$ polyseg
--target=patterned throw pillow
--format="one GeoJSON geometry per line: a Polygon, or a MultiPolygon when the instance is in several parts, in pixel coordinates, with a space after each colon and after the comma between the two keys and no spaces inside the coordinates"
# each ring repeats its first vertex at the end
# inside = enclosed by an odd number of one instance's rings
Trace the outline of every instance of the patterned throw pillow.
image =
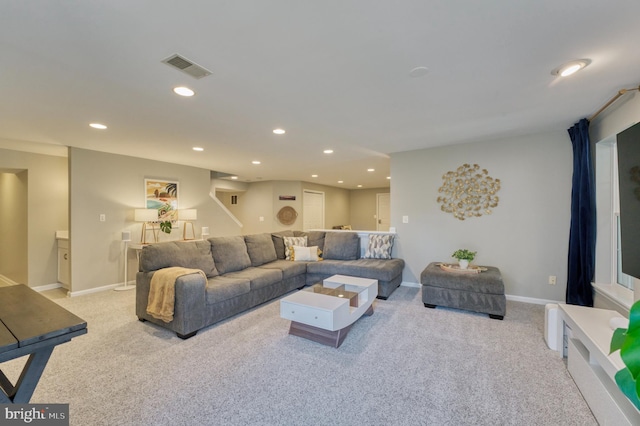
{"type": "Polygon", "coordinates": [[[293,251],[292,247],[295,246],[293,245],[307,247],[307,235],[302,237],[283,237],[285,249],[285,260],[292,260],[291,257],[293,251]]]}
{"type": "Polygon", "coordinates": [[[364,258],[381,259],[391,259],[391,252],[393,244],[394,239],[394,235],[389,235],[369,234],[369,242],[367,250],[365,254],[364,258]]]}

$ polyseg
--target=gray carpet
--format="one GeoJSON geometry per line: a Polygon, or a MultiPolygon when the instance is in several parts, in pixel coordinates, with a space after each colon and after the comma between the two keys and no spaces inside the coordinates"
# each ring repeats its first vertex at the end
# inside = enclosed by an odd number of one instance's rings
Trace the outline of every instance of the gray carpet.
{"type": "MultiPolygon", "coordinates": [[[[31,401],[35,403],[70,403],[70,425],[496,425],[597,425],[559,355],[546,347],[543,338],[544,307],[509,301],[504,321],[490,320],[485,316],[456,310],[423,308],[418,288],[401,287],[386,301],[376,301],[374,316],[360,318],[338,350],[287,334],[289,322],[280,318],[277,300],[200,331],[195,337],[184,341],[164,329],[137,321],[134,312],[134,292],[106,292],[55,301],[89,322],[89,333],[56,348],[31,401]]],[[[1,365],[14,381],[23,363],[24,358],[1,365]]]]}

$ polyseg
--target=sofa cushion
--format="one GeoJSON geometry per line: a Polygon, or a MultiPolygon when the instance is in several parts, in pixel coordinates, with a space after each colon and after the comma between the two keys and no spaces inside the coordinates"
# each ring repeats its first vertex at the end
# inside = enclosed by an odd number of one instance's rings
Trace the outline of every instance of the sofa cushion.
{"type": "Polygon", "coordinates": [[[244,236],[248,254],[251,260],[251,266],[259,266],[263,264],[277,260],[276,251],[270,234],[265,233],[263,234],[248,235],[244,236]]]}
{"type": "Polygon", "coordinates": [[[368,245],[366,252],[363,258],[380,259],[391,259],[391,252],[394,240],[394,235],[388,234],[369,234],[369,238],[368,245]]]}
{"type": "Polygon", "coordinates": [[[213,237],[208,240],[211,245],[211,251],[217,270],[221,274],[242,270],[251,266],[251,260],[248,254],[246,244],[243,236],[233,236],[231,237],[213,237]]]}
{"type": "Polygon", "coordinates": [[[207,304],[211,304],[216,303],[236,297],[250,292],[250,282],[248,279],[236,278],[230,278],[222,276],[218,276],[208,280],[205,292],[207,304]]]}
{"type": "Polygon", "coordinates": [[[140,256],[140,270],[145,272],[149,271],[153,271],[164,268],[177,266],[194,269],[201,269],[209,279],[220,274],[214,262],[210,244],[206,241],[190,241],[188,242],[172,241],[144,246],[140,256]]]}
{"type": "Polygon", "coordinates": [[[271,234],[272,239],[276,253],[278,259],[285,259],[285,252],[284,237],[293,237],[294,235],[293,231],[289,230],[284,230],[286,231],[281,231],[271,234]]]}
{"type": "Polygon", "coordinates": [[[249,267],[240,271],[228,273],[225,277],[237,279],[248,279],[250,282],[250,288],[252,291],[260,288],[266,287],[281,282],[283,278],[283,274],[281,270],[275,269],[249,267]]]}
{"type": "Polygon", "coordinates": [[[291,255],[293,251],[292,248],[294,246],[307,246],[307,236],[301,237],[284,237],[285,253],[285,260],[291,260],[291,255]]]}
{"type": "Polygon", "coordinates": [[[327,232],[325,236],[325,240],[323,254],[323,259],[348,260],[358,260],[360,240],[356,232],[327,232]]]}
{"type": "Polygon", "coordinates": [[[261,269],[276,269],[281,271],[284,280],[300,275],[305,275],[307,270],[306,263],[300,262],[295,262],[287,261],[283,259],[279,259],[274,262],[270,262],[259,267],[261,269]]]}
{"type": "Polygon", "coordinates": [[[324,250],[324,246],[326,231],[294,231],[294,236],[298,237],[299,236],[307,236],[307,246],[318,246],[320,250],[324,250]]]}
{"type": "Polygon", "coordinates": [[[336,274],[353,276],[371,279],[376,279],[380,281],[387,282],[392,280],[402,274],[404,266],[404,260],[400,259],[359,259],[350,261],[325,260],[321,262],[307,263],[307,274],[325,274],[332,275],[336,274]]]}

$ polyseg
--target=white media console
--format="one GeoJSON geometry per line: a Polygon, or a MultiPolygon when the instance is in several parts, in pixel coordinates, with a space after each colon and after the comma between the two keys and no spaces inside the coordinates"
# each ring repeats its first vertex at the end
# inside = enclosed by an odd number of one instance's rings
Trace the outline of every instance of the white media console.
{"type": "Polygon", "coordinates": [[[600,425],[640,425],[640,413],[620,390],[615,382],[615,374],[625,366],[618,351],[609,354],[610,343],[614,331],[610,323],[625,319],[618,312],[610,310],[559,304],[557,319],[554,324],[548,325],[557,328],[548,333],[556,342],[548,342],[550,347],[564,353],[566,348],[568,370],[600,425]]]}

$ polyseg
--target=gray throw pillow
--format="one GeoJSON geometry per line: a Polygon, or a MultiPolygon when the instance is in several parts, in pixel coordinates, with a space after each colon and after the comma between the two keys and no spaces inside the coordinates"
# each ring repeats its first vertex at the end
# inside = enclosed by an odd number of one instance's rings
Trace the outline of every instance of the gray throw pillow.
{"type": "Polygon", "coordinates": [[[359,246],[360,242],[357,233],[353,232],[326,232],[324,245],[323,256],[324,259],[344,260],[357,260],[359,253],[359,246]]]}
{"type": "Polygon", "coordinates": [[[307,241],[307,246],[317,246],[322,252],[324,249],[324,244],[326,231],[294,231],[294,236],[298,237],[299,236],[307,236],[308,240],[307,241]]]}
{"type": "Polygon", "coordinates": [[[251,265],[255,267],[277,260],[276,251],[270,234],[266,233],[262,234],[248,235],[244,236],[248,254],[251,260],[251,265]]]}
{"type": "Polygon", "coordinates": [[[187,268],[202,270],[209,279],[220,274],[217,269],[212,256],[211,247],[208,241],[201,241],[179,242],[175,242],[167,242],[149,245],[144,247],[140,254],[140,269],[143,271],[153,271],[164,268],[177,266],[187,268]]]}
{"type": "Polygon", "coordinates": [[[221,274],[243,270],[251,266],[251,260],[248,254],[246,244],[243,236],[234,236],[230,237],[213,237],[208,240],[211,244],[211,250],[214,261],[219,272],[221,274]]]}

